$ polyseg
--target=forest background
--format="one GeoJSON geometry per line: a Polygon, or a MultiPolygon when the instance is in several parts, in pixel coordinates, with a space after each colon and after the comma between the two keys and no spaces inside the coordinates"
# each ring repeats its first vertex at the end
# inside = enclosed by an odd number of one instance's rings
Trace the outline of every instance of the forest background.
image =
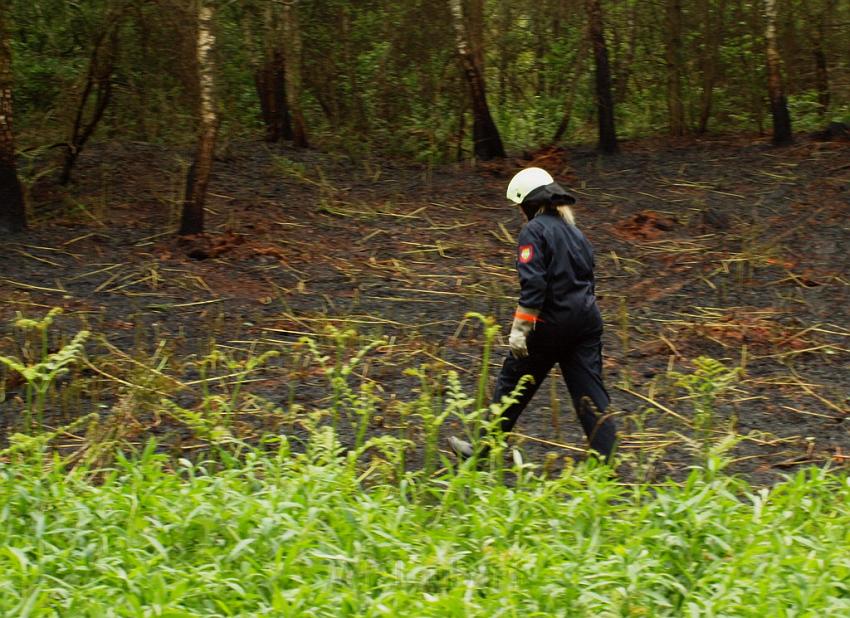
{"type": "MultiPolygon", "coordinates": [[[[515,284],[503,245],[512,243],[510,214],[488,204],[518,167],[540,164],[588,198],[596,215],[582,223],[601,244],[603,310],[618,332],[608,335],[608,363],[618,387],[635,398],[632,386],[650,377],[650,404],[659,380],[676,383],[675,362],[717,353],[746,369],[755,350],[764,364],[801,358],[827,383],[822,396],[801,380],[801,396],[817,398],[817,415],[844,411],[839,377],[827,367],[843,349],[818,338],[843,338],[844,326],[815,323],[846,291],[838,249],[845,228],[834,223],[842,212],[850,89],[850,6],[831,0],[745,2],[728,0],[483,2],[291,2],[65,1],[4,2],[0,14],[0,167],[1,219],[9,235],[6,316],[30,307],[45,313],[56,305],[70,309],[53,346],[8,335],[6,348],[42,368],[47,352],[73,336],[72,315],[88,330],[88,315],[99,314],[108,357],[114,344],[126,352],[156,326],[180,380],[201,369],[206,336],[240,323],[255,335],[269,328],[286,335],[315,335],[326,321],[354,319],[379,334],[402,328],[412,354],[429,354],[450,368],[482,372],[476,401],[484,403],[489,360],[472,360],[472,350],[431,349],[419,339],[430,329],[443,342],[457,342],[468,321],[450,328],[430,303],[443,302],[446,314],[501,314],[515,284]],[[697,308],[697,322],[669,320],[675,335],[634,320],[645,302],[654,303],[647,319],[697,308]],[[798,223],[800,208],[809,222],[825,216],[820,237],[812,242],[798,223]],[[632,366],[633,351],[658,346],[672,354],[662,372],[659,350],[632,366]],[[425,275],[425,288],[388,287],[407,296],[388,295],[387,277],[404,282],[425,275]],[[32,253],[34,249],[71,258],[67,263],[32,253]],[[127,322],[114,316],[133,316],[133,341],[126,338],[127,322]],[[442,269],[461,256],[467,267],[442,269]],[[473,245],[459,239],[477,229],[473,245]],[[715,323],[725,310],[733,324],[715,323]]],[[[128,384],[120,375],[80,375],[71,392],[52,377],[38,389],[23,370],[10,365],[2,385],[17,395],[29,421],[54,405],[58,418],[75,418],[72,407],[112,406],[128,384]]],[[[269,378],[275,388],[313,400],[321,390],[269,378]]],[[[825,426],[824,457],[845,457],[825,426]]],[[[331,345],[357,346],[358,337],[326,335],[331,345]]],[[[722,366],[702,365],[708,381],[723,374],[722,366]]],[[[553,422],[557,423],[557,392],[550,392],[553,422]]],[[[3,420],[8,432],[19,423],[12,413],[3,420]]],[[[769,423],[787,424],[760,406],[769,423]]],[[[785,367],[749,368],[774,374],[785,367]]]]}
{"type": "MultiPolygon", "coordinates": [[[[476,158],[487,159],[545,144],[597,141],[604,151],[615,152],[617,138],[667,134],[675,136],[744,131],[773,132],[777,144],[791,140],[791,121],[798,131],[824,130],[829,121],[846,121],[850,112],[849,7],[835,0],[669,0],[654,2],[589,0],[402,2],[185,2],[166,0],[131,2],[111,0],[17,2],[6,0],[1,17],[0,80],[7,107],[2,125],[4,161],[11,163],[15,145],[28,161],[50,148],[65,149],[62,181],[67,182],[76,158],[90,137],[184,145],[197,139],[223,141],[264,134],[267,140],[293,139],[301,147],[313,141],[328,150],[360,156],[368,153],[406,157],[431,163],[476,158]]],[[[4,199],[4,220],[20,219],[20,213],[4,199]]],[[[15,191],[6,175],[1,190],[10,197],[15,191]]]]}
{"type": "Polygon", "coordinates": [[[328,0],[0,0],[0,614],[9,616],[290,615],[850,616],[849,424],[850,208],[850,3],[837,0],[328,0]],[[510,436],[499,436],[482,467],[461,464],[445,450],[446,434],[474,436],[499,408],[487,402],[516,300],[515,237],[523,221],[501,198],[512,174],[529,165],[543,166],[580,196],[576,219],[596,249],[597,296],[605,319],[604,372],[621,435],[614,471],[589,459],[563,383],[553,374],[510,436]]]}

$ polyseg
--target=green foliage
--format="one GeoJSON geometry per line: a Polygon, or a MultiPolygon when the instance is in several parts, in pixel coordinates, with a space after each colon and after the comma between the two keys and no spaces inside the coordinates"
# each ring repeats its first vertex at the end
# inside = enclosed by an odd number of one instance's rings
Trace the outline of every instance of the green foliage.
{"type": "Polygon", "coordinates": [[[686,391],[688,400],[692,407],[692,422],[697,437],[705,451],[709,451],[712,445],[711,436],[716,427],[716,407],[717,399],[730,388],[739,378],[741,371],[739,367],[729,369],[721,362],[711,358],[702,356],[694,360],[695,371],[687,375],[671,371],[671,377],[675,379],[675,385],[682,388],[686,391]]]}
{"type": "MultiPolygon", "coordinates": [[[[457,62],[451,18],[446,3],[335,0],[321,3],[298,3],[303,49],[304,108],[309,132],[323,145],[359,158],[373,154],[404,155],[429,164],[469,156],[472,124],[468,87],[457,62]]],[[[120,46],[111,105],[104,121],[114,137],[184,143],[194,139],[197,94],[191,91],[194,64],[192,15],[187,4],[169,0],[140,3],[100,0],[83,3],[41,0],[12,3],[14,15],[13,46],[17,124],[27,138],[18,143],[24,148],[65,140],[94,42],[114,14],[121,12],[120,46]]],[[[490,109],[508,148],[532,148],[551,139],[571,99],[570,123],[565,141],[593,141],[596,129],[592,62],[583,7],[555,1],[484,2],[484,65],[490,109]]],[[[709,128],[716,131],[769,131],[770,120],[766,97],[764,21],[759,3],[682,2],[682,95],[688,127],[699,127],[707,82],[713,82],[709,128]]],[[[797,130],[819,129],[830,119],[848,115],[847,34],[836,26],[850,19],[846,4],[812,0],[804,11],[792,3],[780,3],[780,32],[789,103],[797,130]],[[830,80],[831,108],[825,115],[819,107],[812,49],[819,31],[830,80]]],[[[632,1],[603,4],[619,134],[624,137],[663,133],[667,127],[666,23],[654,5],[632,1]]],[[[223,137],[258,136],[262,131],[255,77],[268,47],[281,43],[277,9],[257,0],[216,3],[216,79],[223,137]]]]}
{"type": "Polygon", "coordinates": [[[48,312],[44,318],[37,320],[19,316],[15,321],[15,326],[21,330],[35,332],[37,342],[34,355],[30,350],[30,360],[14,358],[0,355],[0,365],[4,365],[21,376],[26,384],[26,403],[25,407],[26,423],[30,425],[33,413],[40,424],[42,422],[46,398],[49,391],[57,379],[67,373],[71,365],[77,362],[85,353],[84,344],[90,335],[90,331],[79,331],[73,339],[56,352],[49,353],[48,329],[52,324],[55,316],[61,313],[61,309],[55,308],[48,312]]]}
{"type": "MultiPolygon", "coordinates": [[[[57,616],[110,616],[331,615],[453,616],[530,615],[597,616],[686,616],[843,615],[850,611],[850,565],[845,549],[850,539],[850,482],[845,475],[812,468],[765,489],[722,474],[729,440],[712,441],[703,461],[682,483],[624,485],[596,462],[567,467],[557,479],[525,461],[517,450],[506,467],[501,436],[496,436],[488,472],[471,465],[454,466],[437,448],[438,429],[451,420],[472,430],[500,411],[467,394],[457,374],[423,366],[409,371],[421,384],[415,400],[395,403],[400,421],[413,420],[426,444],[421,470],[408,462],[419,447],[407,426],[400,433],[367,431],[384,401],[380,387],[366,378],[369,357],[386,341],[364,338],[350,329],[330,329],[322,342],[305,337],[299,344],[333,387],[327,410],[301,411],[298,418],[307,435],[303,442],[286,433],[267,435],[251,446],[236,433],[232,419],[247,408],[244,384],[277,353],[234,355],[216,347],[193,363],[204,395],[195,407],[178,405],[175,399],[162,399],[159,407],[187,425],[213,448],[195,461],[163,455],[153,441],[134,456],[77,459],[49,450],[48,443],[97,419],[93,413],[57,430],[33,436],[15,435],[0,456],[0,615],[57,616]]],[[[737,372],[712,359],[699,358],[693,373],[677,377],[700,415],[713,415],[718,398],[734,384],[737,372]]],[[[166,354],[159,345],[143,374],[158,376],[147,388],[166,388],[166,354]]],[[[18,320],[40,343],[57,312],[38,320],[18,320]]],[[[79,353],[66,350],[44,360],[58,367],[79,353]]],[[[488,342],[496,326],[473,313],[483,324],[488,342]]]]}
{"type": "Polygon", "coordinates": [[[307,347],[313,360],[318,363],[329,382],[332,391],[331,414],[333,428],[337,430],[343,414],[347,417],[357,438],[354,447],[360,447],[364,443],[366,432],[379,400],[375,393],[375,384],[364,381],[356,391],[349,382],[351,376],[370,351],[386,343],[384,339],[377,339],[365,344],[347,359],[346,354],[350,342],[357,340],[357,333],[352,330],[339,330],[332,326],[328,329],[335,346],[334,357],[323,354],[315,340],[309,337],[302,338],[300,343],[307,347]]]}
{"type": "Polygon", "coordinates": [[[530,615],[597,616],[688,616],[843,615],[848,613],[850,486],[846,477],[812,469],[770,488],[757,489],[727,477],[711,478],[695,470],[683,485],[621,486],[597,469],[580,467],[545,482],[525,470],[522,484],[514,488],[493,481],[491,474],[465,468],[432,479],[383,480],[378,468],[332,455],[340,449],[331,429],[316,431],[305,454],[294,454],[285,438],[219,463],[180,461],[176,468],[150,446],[135,459],[121,459],[94,479],[88,469],[36,468],[23,463],[0,465],[0,614],[50,616],[229,615],[332,615],[455,616],[530,615]]]}

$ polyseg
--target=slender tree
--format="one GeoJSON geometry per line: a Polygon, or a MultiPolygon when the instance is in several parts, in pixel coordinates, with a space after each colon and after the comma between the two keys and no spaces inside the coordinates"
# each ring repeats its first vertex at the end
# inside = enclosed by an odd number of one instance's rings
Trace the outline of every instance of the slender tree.
{"type": "Polygon", "coordinates": [[[629,94],[629,87],[634,73],[641,71],[635,61],[641,43],[639,35],[641,33],[639,3],[631,1],[626,8],[627,10],[625,18],[627,31],[625,40],[619,41],[622,37],[618,36],[618,28],[613,28],[614,58],[612,70],[612,84],[613,96],[615,105],[626,101],[629,94]]]}
{"type": "Polygon", "coordinates": [[[614,104],[612,95],[610,69],[607,46],[605,42],[601,0],[586,0],[585,4],[588,17],[589,35],[593,47],[595,63],[596,100],[598,113],[598,133],[599,139],[598,146],[601,152],[608,154],[616,153],[619,149],[616,135],[614,111],[614,104]]]}
{"type": "Polygon", "coordinates": [[[778,49],[776,32],[777,12],[776,0],[765,0],[765,9],[766,25],[765,30],[766,52],[768,79],[768,89],[773,125],[773,144],[778,145],[785,145],[792,142],[791,120],[784,88],[781,69],[781,59],[778,49]]]}
{"type": "Polygon", "coordinates": [[[578,89],[577,85],[579,78],[583,73],[587,55],[586,50],[586,39],[582,40],[576,53],[571,79],[569,81],[572,85],[568,92],[561,121],[554,134],[551,142],[554,144],[559,142],[568,129],[572,114],[578,89]]]}
{"type": "MultiPolygon", "coordinates": [[[[254,65],[254,73],[255,85],[260,103],[262,116],[266,129],[265,140],[271,142],[276,142],[282,139],[293,140],[293,132],[289,110],[286,99],[286,75],[279,14],[273,3],[267,3],[261,16],[262,46],[262,60],[254,65]]],[[[245,38],[247,43],[253,47],[253,32],[247,32],[245,38]]],[[[252,53],[252,57],[258,54],[252,53]]]]}
{"type": "Polygon", "coordinates": [[[18,232],[26,228],[25,206],[21,186],[17,175],[13,127],[12,84],[12,57],[8,22],[9,2],[1,2],[0,7],[0,227],[9,232],[18,232]]]}
{"type": "Polygon", "coordinates": [[[813,8],[808,0],[804,0],[803,5],[807,17],[809,21],[807,31],[810,46],[815,65],[815,83],[818,95],[818,112],[822,117],[828,111],[831,100],[831,96],[828,63],[825,49],[826,33],[828,20],[835,12],[835,0],[828,0],[816,9],[813,8]]]}
{"type": "Polygon", "coordinates": [[[703,41],[700,54],[701,74],[701,87],[699,107],[699,116],[697,128],[697,133],[701,135],[706,133],[711,115],[713,106],[715,84],[718,76],[719,52],[720,43],[724,34],[724,17],[726,9],[726,0],[700,0],[699,8],[703,31],[702,35],[703,41]]]}
{"type": "MultiPolygon", "coordinates": [[[[485,64],[485,52],[484,37],[485,23],[484,0],[466,0],[464,15],[470,48],[476,65],[481,73],[484,74],[485,64]]],[[[461,4],[462,9],[465,6],[461,4]]]]}
{"type": "Polygon", "coordinates": [[[286,100],[292,124],[292,135],[294,146],[305,148],[309,146],[306,130],[306,126],[302,106],[302,43],[297,0],[283,1],[283,31],[283,59],[286,69],[286,100]]]}
{"type": "Polygon", "coordinates": [[[200,128],[195,158],[188,174],[179,235],[201,234],[204,230],[204,211],[205,199],[212,166],[218,123],[214,94],[214,69],[211,51],[215,42],[213,30],[213,9],[203,0],[197,1],[196,51],[197,82],[199,97],[199,122],[200,128]]]}
{"type": "Polygon", "coordinates": [[[80,153],[100,122],[109,104],[112,93],[112,78],[118,53],[119,32],[124,9],[120,9],[107,14],[104,27],[95,39],[90,56],[87,71],[70,134],[65,147],[64,160],[59,180],[60,184],[65,185],[70,182],[73,168],[80,153]],[[86,112],[90,107],[91,111],[87,119],[86,112]],[[89,103],[93,97],[93,105],[89,103]]]}
{"type": "Polygon", "coordinates": [[[496,103],[500,112],[505,109],[508,93],[509,70],[515,58],[515,53],[509,44],[509,34],[512,30],[514,16],[513,9],[513,0],[504,0],[499,3],[498,26],[499,37],[496,42],[499,48],[498,61],[498,77],[496,103]]]}
{"type": "Polygon", "coordinates": [[[456,50],[470,90],[473,113],[473,129],[474,155],[481,160],[488,160],[505,157],[505,151],[497,128],[492,118],[487,100],[485,83],[483,72],[476,59],[475,50],[470,46],[462,0],[449,0],[449,4],[455,33],[456,50]]]}
{"type": "Polygon", "coordinates": [[[669,131],[672,136],[682,136],[685,132],[685,120],[682,83],[682,39],[683,29],[682,0],[666,0],[665,54],[667,73],[667,100],[669,131]]]}

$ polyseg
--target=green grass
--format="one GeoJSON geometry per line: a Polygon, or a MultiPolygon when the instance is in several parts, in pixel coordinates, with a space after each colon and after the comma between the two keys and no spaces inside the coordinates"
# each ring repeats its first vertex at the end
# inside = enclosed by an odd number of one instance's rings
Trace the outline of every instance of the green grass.
{"type": "Polygon", "coordinates": [[[316,431],[304,454],[292,453],[285,439],[260,451],[248,448],[203,463],[173,462],[149,448],[132,459],[120,459],[110,470],[65,469],[40,457],[0,465],[0,616],[21,616],[846,616],[850,613],[850,484],[846,476],[812,468],[768,489],[756,489],[717,470],[717,459],[679,484],[628,486],[609,479],[605,468],[574,467],[556,479],[544,480],[518,459],[508,476],[514,483],[497,483],[489,473],[462,468],[429,478],[411,473],[398,477],[392,460],[399,452],[390,441],[351,454],[339,453],[330,427],[316,431]]]}
{"type": "MultiPolygon", "coordinates": [[[[693,424],[704,433],[690,440],[699,462],[683,482],[625,484],[612,477],[607,466],[569,464],[557,479],[513,452],[512,465],[504,467],[504,439],[496,432],[486,473],[466,465],[459,468],[439,450],[440,428],[449,421],[473,435],[499,408],[484,407],[482,378],[475,396],[465,394],[457,373],[408,368],[407,373],[421,382],[414,400],[396,402],[400,426],[368,432],[385,393],[355,372],[381,340],[359,342],[352,331],[333,331],[324,345],[306,337],[299,345],[330,384],[326,410],[294,410],[298,421],[260,440],[240,434],[235,419],[255,402],[245,392],[250,380],[276,353],[233,357],[217,349],[196,362],[202,388],[195,406],[184,409],[169,397],[170,390],[187,386],[169,375],[161,348],[121,381],[126,390],[106,420],[93,411],[65,426],[9,436],[10,445],[0,452],[0,616],[136,617],[141,616],[528,616],[603,617],[634,616],[850,616],[850,485],[846,473],[810,467],[767,489],[723,473],[731,447],[742,437],[712,430],[716,402],[738,373],[711,359],[697,359],[693,375],[675,374],[693,408],[693,424]],[[188,427],[196,438],[183,450],[151,442],[139,450],[128,432],[145,409],[188,427]],[[297,444],[288,430],[308,438],[297,444]]],[[[0,357],[29,384],[22,417],[31,420],[44,406],[47,392],[84,357],[77,339],[50,355],[45,337],[49,321],[16,321],[28,336],[20,357],[0,357]]],[[[484,359],[489,353],[495,326],[480,315],[484,330],[484,359]]]]}

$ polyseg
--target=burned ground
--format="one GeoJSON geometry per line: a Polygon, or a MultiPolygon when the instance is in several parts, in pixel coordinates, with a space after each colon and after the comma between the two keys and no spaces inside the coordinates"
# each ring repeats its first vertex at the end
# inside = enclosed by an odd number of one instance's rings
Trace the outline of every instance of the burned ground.
{"type": "MultiPolygon", "coordinates": [[[[53,429],[94,410],[101,414],[100,428],[59,434],[55,445],[71,450],[98,436],[140,444],[151,434],[177,452],[192,452],[205,444],[190,421],[162,407],[165,395],[191,412],[204,396],[204,378],[242,371],[236,360],[274,349],[283,353],[246,377],[240,388],[252,397],[237,420],[243,435],[295,431],[300,415],[331,406],[332,390],[299,338],[310,335],[329,355],[347,359],[379,336],[386,340],[365,356],[350,381],[369,383],[381,401],[368,429],[371,434],[402,431],[416,442],[420,429],[404,429],[403,407],[437,374],[454,369],[471,394],[481,373],[482,327],[467,312],[493,316],[506,332],[515,301],[514,241],[523,221],[503,200],[503,187],[516,169],[534,163],[546,168],[581,196],[576,219],[596,248],[599,302],[605,318],[605,377],[623,434],[621,449],[631,476],[681,476],[703,447],[735,432],[741,439],[730,452],[733,470],[765,483],[804,463],[845,465],[850,455],[850,321],[848,315],[850,280],[850,150],[845,143],[804,141],[780,151],[760,139],[627,143],[618,157],[601,158],[588,149],[548,149],[497,164],[424,166],[381,160],[359,160],[256,143],[232,144],[216,162],[208,202],[208,236],[175,240],[184,167],[171,151],[146,144],[101,144],[82,155],[76,182],[67,194],[43,178],[30,187],[35,217],[31,231],[0,246],[0,355],[34,356],[26,334],[11,325],[16,313],[38,318],[54,306],[64,308],[52,331],[53,348],[84,327],[92,331],[86,362],[60,381],[46,406],[43,423],[53,429]],[[742,373],[705,414],[676,382],[675,373],[692,374],[697,356],[714,358],[742,373]],[[198,364],[214,340],[223,357],[198,364]],[[426,379],[404,371],[425,366],[426,379]]],[[[584,444],[559,377],[541,389],[517,427],[526,459],[540,464],[581,456],[584,444]]],[[[22,428],[24,387],[17,375],[7,371],[0,420],[3,441],[22,428]]],[[[507,341],[499,336],[488,371],[494,380],[507,341]]],[[[458,422],[448,418],[443,431],[458,431],[458,422]]]]}

